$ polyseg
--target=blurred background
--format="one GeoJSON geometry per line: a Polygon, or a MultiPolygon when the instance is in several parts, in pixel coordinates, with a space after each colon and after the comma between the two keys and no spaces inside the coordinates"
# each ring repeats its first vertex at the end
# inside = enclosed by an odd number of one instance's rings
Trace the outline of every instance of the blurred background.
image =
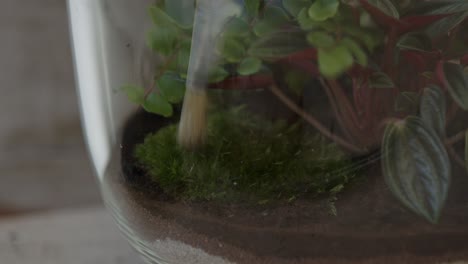
{"type": "Polygon", "coordinates": [[[86,151],[79,119],[79,110],[75,88],[66,6],[66,0],[2,0],[0,4],[0,88],[2,92],[0,98],[0,218],[22,215],[34,212],[67,208],[89,207],[100,203],[98,190],[86,151]]]}

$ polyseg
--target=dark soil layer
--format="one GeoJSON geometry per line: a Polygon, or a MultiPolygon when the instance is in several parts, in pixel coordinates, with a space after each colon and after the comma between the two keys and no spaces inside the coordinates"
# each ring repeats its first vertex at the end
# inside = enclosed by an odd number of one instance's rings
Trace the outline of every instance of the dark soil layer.
{"type": "MultiPolygon", "coordinates": [[[[240,263],[442,263],[468,259],[468,177],[463,170],[454,164],[452,184],[448,200],[439,224],[431,225],[403,208],[387,189],[381,175],[379,163],[371,163],[367,172],[367,179],[340,194],[336,203],[337,217],[330,214],[328,198],[309,200],[299,200],[292,204],[277,206],[244,206],[233,204],[217,204],[205,202],[191,203],[174,201],[170,197],[164,196],[159,188],[145,177],[145,172],[133,165],[132,151],[135,145],[141,142],[147,133],[155,131],[169,122],[151,115],[140,113],[130,120],[124,133],[121,155],[122,173],[113,174],[112,184],[117,185],[148,213],[158,220],[145,230],[147,236],[156,239],[171,238],[202,249],[207,252],[240,263]]],[[[148,216],[132,215],[132,222],[148,222],[148,216]]]]}

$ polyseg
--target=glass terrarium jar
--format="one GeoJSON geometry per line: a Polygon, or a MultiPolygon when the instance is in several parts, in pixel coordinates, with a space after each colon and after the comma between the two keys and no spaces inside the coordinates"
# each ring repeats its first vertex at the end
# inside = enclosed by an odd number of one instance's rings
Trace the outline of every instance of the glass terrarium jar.
{"type": "Polygon", "coordinates": [[[468,260],[468,189],[466,139],[468,100],[468,5],[466,1],[368,0],[352,1],[326,0],[178,0],[162,1],[96,0],[68,0],[83,124],[105,202],[131,243],[149,263],[448,263],[468,260]]]}

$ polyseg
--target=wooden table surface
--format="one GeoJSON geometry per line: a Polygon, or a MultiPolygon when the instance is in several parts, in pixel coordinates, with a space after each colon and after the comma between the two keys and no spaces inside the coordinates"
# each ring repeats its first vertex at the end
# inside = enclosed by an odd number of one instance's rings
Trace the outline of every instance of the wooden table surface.
{"type": "Polygon", "coordinates": [[[120,233],[109,214],[103,208],[76,209],[37,214],[0,220],[0,263],[11,264],[143,264],[139,257],[120,233]]]}
{"type": "Polygon", "coordinates": [[[90,163],[85,148],[79,118],[78,102],[76,96],[65,0],[1,0],[0,5],[0,30],[1,34],[0,49],[0,157],[0,218],[7,213],[20,213],[36,210],[98,204],[100,200],[90,163]]]}

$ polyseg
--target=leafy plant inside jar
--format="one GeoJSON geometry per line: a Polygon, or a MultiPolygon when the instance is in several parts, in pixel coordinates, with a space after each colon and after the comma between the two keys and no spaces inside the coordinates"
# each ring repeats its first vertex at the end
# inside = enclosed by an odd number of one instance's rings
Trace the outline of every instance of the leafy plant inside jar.
{"type": "MultiPolygon", "coordinates": [[[[206,76],[209,83],[198,89],[202,91],[217,89],[267,89],[323,136],[334,143],[325,145],[331,152],[326,158],[335,162],[312,166],[320,175],[335,168],[347,168],[349,164],[342,151],[362,155],[380,148],[384,176],[391,191],[407,208],[431,222],[437,222],[446,199],[451,177],[451,158],[461,166],[466,166],[464,161],[457,153],[454,146],[465,138],[465,130],[451,131],[457,126],[456,117],[463,110],[468,110],[468,37],[463,32],[468,26],[468,4],[463,0],[440,1],[356,0],[289,0],[277,1],[245,0],[241,1],[219,1],[224,3],[223,20],[215,20],[223,25],[215,35],[217,57],[206,76]],[[312,114],[291,98],[290,94],[303,96],[312,80],[318,80],[327,95],[336,120],[340,127],[340,133],[333,133],[312,114]]],[[[149,9],[155,27],[148,35],[148,44],[153,51],[162,56],[164,62],[158,67],[154,85],[146,89],[133,86],[123,87],[131,100],[142,105],[147,111],[168,117],[173,114],[173,105],[177,106],[194,88],[185,84],[190,82],[189,57],[197,53],[191,39],[199,35],[196,15],[193,24],[187,21],[187,17],[192,18],[195,9],[184,9],[187,13],[173,12],[163,0],[149,9]]],[[[205,139],[204,127],[214,130],[227,124],[216,118],[203,122],[205,101],[188,103],[186,97],[184,105],[190,105],[190,110],[201,113],[197,118],[197,136],[189,140],[179,132],[180,147],[172,147],[169,157],[197,157],[207,145],[211,150],[222,147],[205,139]]],[[[137,149],[136,155],[145,167],[154,170],[152,174],[157,181],[162,174],[160,168],[169,161],[166,157],[151,155],[165,140],[175,146],[175,127],[169,127],[151,136],[137,149]]],[[[289,178],[281,182],[269,181],[278,177],[259,178],[252,191],[270,185],[271,195],[285,184],[300,185],[307,179],[306,187],[314,184],[314,178],[306,169],[299,179],[289,178]]],[[[320,185],[315,190],[335,190],[349,180],[349,175],[343,174],[331,184],[320,185]]],[[[241,109],[224,114],[236,120],[250,120],[241,109]]],[[[292,131],[285,141],[273,141],[272,145],[287,145],[299,135],[292,131]]],[[[317,157],[309,157],[291,166],[308,167],[317,157]]],[[[231,143],[243,142],[244,134],[234,131],[231,143]]],[[[181,171],[171,188],[184,188],[180,178],[185,172],[181,171]]],[[[317,141],[301,145],[300,152],[318,146],[317,141]]],[[[211,184],[232,184],[232,180],[219,177],[211,184]]],[[[262,125],[266,120],[252,118],[249,122],[262,125]]],[[[304,193],[291,188],[290,198],[304,193]]],[[[183,118],[180,125],[194,129],[183,118]]],[[[199,8],[210,1],[197,1],[199,8]]],[[[214,197],[188,194],[202,199],[214,197]]],[[[173,170],[183,167],[175,163],[173,170]]],[[[205,19],[211,14],[206,8],[205,19]]],[[[265,166],[271,165],[272,160],[267,160],[265,166]]],[[[256,179],[255,173],[246,178],[256,179]]],[[[275,154],[281,154],[281,150],[275,150],[275,154]]]]}

